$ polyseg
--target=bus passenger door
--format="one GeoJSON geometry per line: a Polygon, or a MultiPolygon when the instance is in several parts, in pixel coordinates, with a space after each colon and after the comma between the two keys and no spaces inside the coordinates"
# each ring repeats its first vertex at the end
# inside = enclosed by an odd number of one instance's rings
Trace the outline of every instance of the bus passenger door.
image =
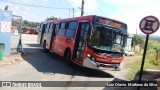
{"type": "Polygon", "coordinates": [[[55,42],[56,38],[56,35],[58,30],[59,24],[54,24],[54,26],[52,34],[52,36],[51,40],[52,38],[51,43],[51,47],[50,47],[52,51],[54,51],[56,40],[55,42]]]}
{"type": "Polygon", "coordinates": [[[50,40],[50,49],[53,50],[53,48],[52,48],[54,40],[55,40],[56,32],[55,30],[56,24],[53,24],[52,27],[52,32],[50,40]]]}
{"type": "Polygon", "coordinates": [[[41,33],[40,38],[40,44],[42,44],[43,38],[45,32],[46,24],[43,24],[41,30],[41,31],[40,35],[41,33]]]}
{"type": "Polygon", "coordinates": [[[84,23],[79,23],[78,31],[77,32],[77,36],[75,42],[74,50],[73,55],[73,59],[78,59],[78,63],[82,62],[84,54],[86,42],[87,37],[90,24],[89,22],[82,22],[84,23]]]}

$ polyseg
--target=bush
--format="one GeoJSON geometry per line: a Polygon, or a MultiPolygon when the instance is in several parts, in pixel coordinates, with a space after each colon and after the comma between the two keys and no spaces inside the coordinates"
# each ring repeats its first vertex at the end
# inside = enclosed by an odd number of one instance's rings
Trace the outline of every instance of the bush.
{"type": "MultiPolygon", "coordinates": [[[[145,59],[144,67],[144,71],[147,69],[151,69],[158,70],[160,69],[160,60],[156,60],[156,50],[153,48],[156,47],[159,51],[160,49],[160,42],[159,41],[149,40],[149,43],[145,59]]],[[[142,62],[142,59],[138,59],[135,61],[131,63],[133,64],[129,64],[127,67],[132,71],[128,73],[128,78],[129,80],[133,80],[135,76],[139,74],[140,67],[142,62]]],[[[136,54],[141,55],[140,53],[136,53],[136,54]]],[[[142,73],[144,74],[146,73],[142,73]]]]}
{"type": "Polygon", "coordinates": [[[159,66],[160,64],[160,62],[156,60],[152,60],[149,62],[156,66],[159,66]]]}

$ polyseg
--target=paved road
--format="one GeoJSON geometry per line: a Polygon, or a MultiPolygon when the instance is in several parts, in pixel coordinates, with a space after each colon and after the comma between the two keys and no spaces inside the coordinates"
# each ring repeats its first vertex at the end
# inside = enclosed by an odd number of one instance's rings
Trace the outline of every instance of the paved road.
{"type": "MultiPolygon", "coordinates": [[[[3,81],[119,81],[124,80],[124,72],[126,71],[105,71],[95,70],[84,68],[82,68],[78,66],[69,66],[64,63],[64,59],[54,54],[48,53],[44,53],[42,50],[41,46],[38,44],[37,45],[36,39],[31,39],[33,38],[29,39],[34,41],[25,41],[24,39],[24,48],[25,54],[21,56],[24,60],[19,63],[17,63],[10,65],[6,65],[0,66],[0,80],[3,81]]],[[[66,87],[62,87],[46,88],[9,88],[12,90],[20,90],[24,89],[29,90],[53,90],[53,89],[58,90],[83,90],[103,90],[101,89],[108,90],[123,90],[128,88],[126,88],[120,87],[122,88],[102,87],[67,87],[68,83],[66,83],[66,87]]],[[[10,89],[8,88],[0,88],[2,90],[10,89]]],[[[30,37],[29,35],[27,39],[30,37]]],[[[132,89],[134,90],[136,88],[132,89]]]]}

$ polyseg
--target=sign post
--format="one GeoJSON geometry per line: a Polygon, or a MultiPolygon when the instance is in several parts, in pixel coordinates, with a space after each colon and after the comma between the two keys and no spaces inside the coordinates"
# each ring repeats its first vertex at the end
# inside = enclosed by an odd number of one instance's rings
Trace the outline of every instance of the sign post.
{"type": "Polygon", "coordinates": [[[19,19],[20,19],[20,37],[19,42],[17,48],[17,52],[23,54],[24,52],[22,44],[22,16],[12,15],[12,17],[19,19]]]}
{"type": "MultiPolygon", "coordinates": [[[[148,44],[149,34],[153,34],[155,32],[159,29],[159,21],[156,17],[152,16],[146,16],[148,17],[144,17],[140,22],[139,27],[142,32],[146,34],[147,34],[145,44],[143,55],[141,66],[140,72],[139,79],[138,83],[140,84],[141,83],[142,73],[143,75],[143,70],[145,59],[147,47],[148,44]]],[[[138,90],[140,90],[140,87],[138,87],[138,90]]]]}

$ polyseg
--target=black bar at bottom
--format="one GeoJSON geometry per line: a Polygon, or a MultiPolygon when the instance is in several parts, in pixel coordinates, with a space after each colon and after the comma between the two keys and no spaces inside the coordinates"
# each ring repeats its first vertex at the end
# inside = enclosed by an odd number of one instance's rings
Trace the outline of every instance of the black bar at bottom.
{"type": "Polygon", "coordinates": [[[160,87],[160,82],[159,85],[157,81],[142,81],[139,85],[138,81],[0,81],[0,87],[139,87],[137,86],[144,87],[160,87]]]}

